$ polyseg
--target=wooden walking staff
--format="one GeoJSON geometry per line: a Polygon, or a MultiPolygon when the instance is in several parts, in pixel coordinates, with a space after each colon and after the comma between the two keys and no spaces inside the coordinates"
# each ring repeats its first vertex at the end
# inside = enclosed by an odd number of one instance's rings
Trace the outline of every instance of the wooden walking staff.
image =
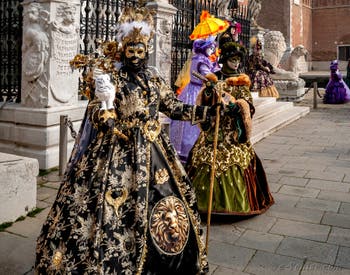
{"type": "MultiPolygon", "coordinates": [[[[212,206],[213,190],[215,177],[216,161],[217,150],[218,138],[219,127],[220,117],[220,106],[219,104],[216,108],[216,115],[215,128],[213,144],[213,158],[210,177],[210,186],[209,201],[207,213],[207,221],[206,242],[206,251],[208,255],[209,230],[210,228],[211,216],[212,206]]],[[[218,100],[220,100],[221,96],[221,90],[219,90],[218,93],[218,100]]]]}
{"type": "MultiPolygon", "coordinates": [[[[217,105],[216,110],[215,131],[214,129],[213,151],[213,157],[211,171],[210,178],[209,201],[207,213],[207,222],[206,239],[205,248],[207,255],[208,253],[209,234],[211,219],[212,204],[213,192],[214,182],[215,178],[216,160],[217,151],[218,137],[220,118],[220,105],[217,105]]],[[[207,86],[211,84],[209,80],[197,72],[192,70],[192,74],[207,83],[207,86]]],[[[216,93],[218,98],[218,102],[220,101],[222,96],[221,97],[222,92],[220,88],[216,93]]]]}

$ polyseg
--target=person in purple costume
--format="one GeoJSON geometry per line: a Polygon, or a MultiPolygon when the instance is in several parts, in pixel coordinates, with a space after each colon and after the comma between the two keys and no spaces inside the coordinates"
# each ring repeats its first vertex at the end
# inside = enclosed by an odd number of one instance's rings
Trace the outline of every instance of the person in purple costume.
{"type": "MultiPolygon", "coordinates": [[[[214,73],[220,70],[220,68],[216,60],[212,60],[216,52],[217,46],[215,41],[215,37],[211,36],[206,39],[198,39],[193,42],[193,54],[190,67],[190,81],[184,88],[178,98],[186,104],[195,104],[197,96],[202,87],[203,81],[192,74],[193,70],[204,76],[214,75],[214,73]]],[[[170,126],[170,138],[182,162],[186,163],[188,155],[199,135],[200,131],[199,127],[190,123],[192,122],[184,121],[180,121],[172,120],[170,126]]]]}
{"type": "Polygon", "coordinates": [[[330,64],[330,79],[325,89],[325,94],[323,100],[324,104],[341,104],[346,102],[350,100],[350,90],[349,88],[343,80],[342,78],[342,74],[340,72],[338,68],[338,60],[333,60],[330,64]]]}

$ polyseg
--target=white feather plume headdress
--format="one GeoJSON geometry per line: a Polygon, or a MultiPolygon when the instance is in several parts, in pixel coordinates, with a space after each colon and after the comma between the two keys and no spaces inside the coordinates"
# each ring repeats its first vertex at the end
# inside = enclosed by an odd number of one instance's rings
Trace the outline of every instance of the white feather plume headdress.
{"type": "Polygon", "coordinates": [[[124,50],[124,46],[130,42],[137,43],[144,43],[147,47],[149,42],[152,38],[154,34],[154,23],[153,18],[154,12],[144,7],[140,8],[126,7],[122,13],[120,17],[118,22],[116,31],[117,31],[116,37],[117,41],[121,44],[124,50]]]}

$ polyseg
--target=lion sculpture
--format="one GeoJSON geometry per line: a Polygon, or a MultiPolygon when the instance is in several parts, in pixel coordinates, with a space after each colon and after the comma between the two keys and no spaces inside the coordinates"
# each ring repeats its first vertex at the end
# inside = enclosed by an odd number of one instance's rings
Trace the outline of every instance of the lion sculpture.
{"type": "Polygon", "coordinates": [[[264,36],[265,45],[264,46],[264,56],[266,61],[270,63],[273,67],[275,74],[270,74],[273,79],[288,79],[292,80],[298,77],[295,73],[291,71],[287,71],[282,68],[280,63],[282,58],[285,53],[286,49],[286,45],[285,40],[283,34],[279,31],[268,31],[264,36]]]}
{"type": "Polygon", "coordinates": [[[284,58],[282,58],[281,63],[281,67],[287,71],[291,71],[297,74],[298,76],[300,73],[307,72],[308,70],[308,66],[307,62],[309,53],[308,52],[306,48],[302,45],[297,45],[289,54],[289,52],[285,54],[284,58]]]}
{"type": "Polygon", "coordinates": [[[288,98],[288,100],[293,100],[298,101],[302,99],[304,93],[305,81],[299,77],[299,73],[296,71],[298,58],[307,50],[301,47],[297,47],[290,56],[287,60],[288,66],[283,68],[281,61],[286,53],[286,44],[283,35],[280,31],[269,31],[264,35],[265,45],[265,60],[269,62],[273,67],[275,74],[270,75],[273,80],[276,87],[280,94],[281,98],[288,98]]]}

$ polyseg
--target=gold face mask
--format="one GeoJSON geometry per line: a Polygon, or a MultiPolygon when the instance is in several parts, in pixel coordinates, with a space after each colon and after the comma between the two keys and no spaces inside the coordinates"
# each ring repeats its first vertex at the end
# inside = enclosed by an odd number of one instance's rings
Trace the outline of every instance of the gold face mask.
{"type": "Polygon", "coordinates": [[[146,47],[143,43],[138,43],[136,44],[132,44],[128,45],[125,49],[125,61],[128,66],[134,68],[138,68],[142,66],[145,63],[147,54],[146,47]]]}
{"type": "Polygon", "coordinates": [[[138,57],[136,58],[144,59],[146,56],[146,50],[144,44],[140,43],[136,45],[131,45],[126,47],[125,54],[127,58],[138,57]]]}

